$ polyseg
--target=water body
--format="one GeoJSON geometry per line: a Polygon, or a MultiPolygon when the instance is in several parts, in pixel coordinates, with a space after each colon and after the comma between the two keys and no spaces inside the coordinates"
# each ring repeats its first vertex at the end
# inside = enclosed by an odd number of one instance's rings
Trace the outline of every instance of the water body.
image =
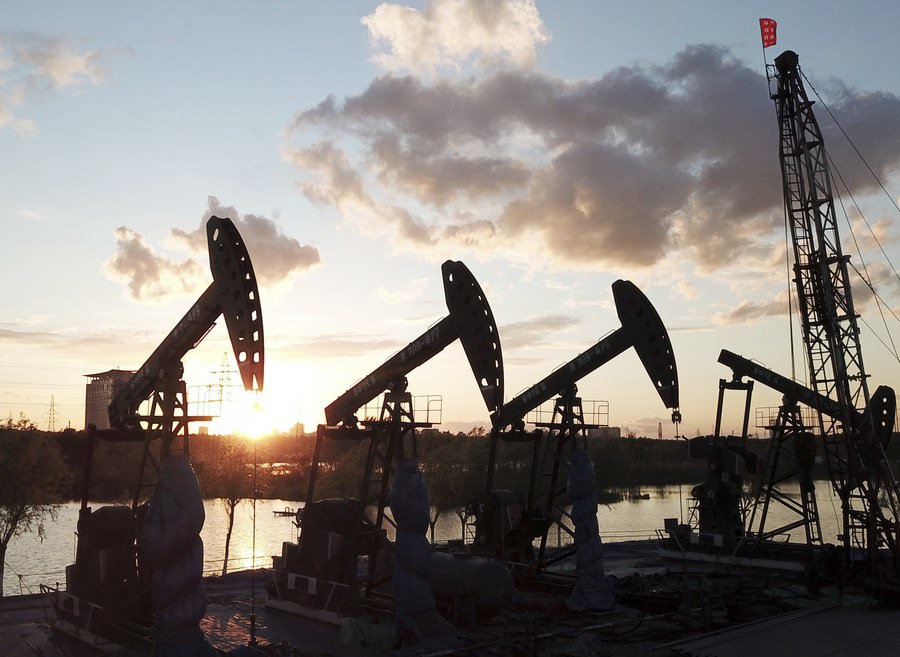
{"type": "MultiPolygon", "coordinates": [[[[65,567],[74,562],[79,502],[62,505],[57,522],[49,521],[45,524],[46,538],[42,543],[34,533],[14,539],[7,552],[4,579],[5,595],[38,592],[40,583],[65,588],[65,567]]],[[[632,489],[626,492],[650,495],[649,499],[628,499],[608,505],[601,505],[597,513],[604,542],[653,538],[662,527],[664,518],[671,517],[689,521],[689,495],[693,484],[632,489]]],[[[256,504],[254,553],[254,517],[252,501],[239,505],[236,511],[229,561],[229,570],[271,566],[271,555],[281,554],[282,542],[296,540],[297,531],[293,516],[279,516],[272,512],[298,508],[300,503],[282,500],[258,500],[256,504]]],[[[206,520],[201,535],[204,542],[204,561],[206,574],[221,573],[227,518],[224,506],[216,500],[206,500],[206,520]]],[[[817,498],[824,542],[834,543],[838,532],[840,506],[827,481],[817,482],[817,498]]],[[[447,511],[440,516],[435,529],[435,540],[459,539],[462,535],[461,523],[455,513],[447,511]]],[[[775,505],[769,512],[770,527],[794,518],[775,505]]],[[[566,540],[566,534],[552,533],[549,539],[550,544],[566,540]]],[[[794,496],[799,492],[796,485],[785,485],[781,490],[794,496]]],[[[803,540],[802,530],[797,529],[791,540],[803,540]]]]}
{"type": "MultiPolygon", "coordinates": [[[[38,593],[40,583],[65,589],[65,566],[74,563],[77,539],[76,530],[80,502],[70,502],[61,507],[57,521],[45,521],[45,539],[42,543],[35,533],[14,539],[7,552],[4,576],[4,594],[38,593]]],[[[275,516],[273,510],[296,509],[299,503],[280,500],[258,500],[256,504],[255,563],[257,567],[271,567],[271,555],[280,554],[282,541],[295,541],[298,533],[291,516],[275,516]]],[[[222,573],[227,516],[224,506],[218,500],[205,500],[206,519],[201,534],[204,544],[204,574],[222,573]]],[[[253,503],[248,501],[237,506],[229,556],[229,571],[250,568],[254,563],[253,503]]],[[[104,504],[92,503],[91,508],[95,510],[104,504]]]]}

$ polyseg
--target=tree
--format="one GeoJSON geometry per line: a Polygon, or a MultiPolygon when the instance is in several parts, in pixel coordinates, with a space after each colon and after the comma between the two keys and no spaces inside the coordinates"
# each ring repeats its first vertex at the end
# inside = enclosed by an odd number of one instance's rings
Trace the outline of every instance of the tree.
{"type": "Polygon", "coordinates": [[[346,442],[349,446],[349,450],[342,445],[338,446],[346,450],[329,463],[324,462],[320,463],[315,492],[316,499],[334,498],[355,498],[359,497],[365,470],[369,446],[367,441],[326,441],[326,445],[330,442],[346,442]]]}
{"type": "Polygon", "coordinates": [[[71,474],[58,446],[44,434],[29,420],[20,416],[19,420],[14,421],[10,418],[0,425],[0,597],[3,593],[3,578],[7,548],[13,539],[35,530],[42,541],[44,537],[44,520],[48,516],[56,520],[61,501],[67,489],[71,474]]]}
{"type": "Polygon", "coordinates": [[[487,441],[475,439],[475,436],[484,436],[484,429],[480,428],[482,432],[470,433],[470,437],[454,437],[445,433],[432,440],[423,441],[422,449],[424,466],[424,476],[432,508],[429,522],[431,542],[435,541],[435,527],[441,515],[448,510],[453,510],[461,522],[461,538],[465,541],[466,509],[468,504],[483,493],[485,471],[479,464],[485,462],[487,441]]]}
{"type": "Polygon", "coordinates": [[[204,464],[202,470],[205,496],[217,498],[226,511],[228,520],[225,542],[222,575],[227,574],[230,545],[234,523],[236,507],[242,501],[253,497],[256,492],[255,488],[256,480],[252,453],[244,439],[233,437],[220,437],[215,440],[215,445],[208,456],[211,460],[204,464]]]}

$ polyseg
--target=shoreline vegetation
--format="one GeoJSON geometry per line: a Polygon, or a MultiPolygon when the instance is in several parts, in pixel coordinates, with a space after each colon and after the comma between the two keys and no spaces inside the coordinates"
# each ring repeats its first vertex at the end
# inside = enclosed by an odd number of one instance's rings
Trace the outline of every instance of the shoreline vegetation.
{"type": "MultiPolygon", "coordinates": [[[[90,462],[90,487],[86,487],[88,444],[86,431],[43,432],[25,418],[0,424],[0,577],[4,572],[6,549],[17,536],[34,533],[43,538],[45,518],[55,520],[63,503],[79,502],[86,490],[87,499],[97,503],[129,504],[134,500],[145,451],[144,442],[95,441],[90,462]]],[[[299,504],[305,500],[316,436],[283,434],[252,440],[242,437],[199,434],[190,438],[191,461],[205,499],[220,502],[227,514],[222,574],[226,574],[236,506],[249,499],[276,499],[299,504]]],[[[648,488],[704,482],[708,466],[705,458],[691,458],[690,441],[627,436],[577,438],[592,458],[599,502],[607,506],[619,501],[649,498],[648,488]]],[[[428,429],[417,436],[417,449],[432,508],[429,523],[433,541],[437,518],[452,510],[462,519],[483,498],[491,440],[482,428],[463,435],[428,429]]],[[[352,498],[358,496],[370,441],[328,440],[322,445],[315,498],[352,498]]],[[[524,492],[528,490],[534,455],[533,442],[499,442],[493,489],[524,492]]],[[[764,460],[770,441],[752,438],[744,446],[764,460]]],[[[888,460],[896,465],[900,449],[900,439],[889,443],[888,460]]],[[[143,474],[143,486],[155,484],[156,468],[149,464],[143,474]]],[[[824,463],[817,463],[812,474],[817,480],[829,479],[824,463]]],[[[150,444],[151,461],[156,463],[159,441],[150,444]]],[[[747,477],[748,491],[755,487],[755,477],[747,477]]],[[[738,439],[726,437],[728,444],[738,439]]]]}
{"type": "MultiPolygon", "coordinates": [[[[252,488],[246,488],[256,465],[258,498],[303,501],[306,493],[316,434],[276,434],[253,441],[238,436],[194,435],[190,438],[191,460],[206,498],[252,498],[252,488]]],[[[583,443],[593,459],[597,489],[603,503],[616,502],[629,489],[704,481],[707,466],[704,459],[690,458],[687,441],[630,436],[589,438],[583,443]]],[[[490,440],[483,430],[477,429],[465,435],[431,430],[417,436],[419,458],[433,505],[444,510],[465,505],[483,495],[490,440]]],[[[89,497],[96,502],[130,500],[133,496],[142,457],[143,443],[114,443],[98,440],[94,449],[89,497]]],[[[356,496],[366,457],[367,442],[325,441],[316,492],[318,498],[356,496]]],[[[31,429],[28,434],[59,452],[66,467],[62,479],[67,483],[57,502],[80,500],[84,477],[87,442],[85,431],[49,432],[31,429]]],[[[494,489],[527,490],[532,458],[531,443],[500,443],[494,489]]],[[[749,438],[747,447],[764,460],[769,443],[766,439],[749,438]]],[[[900,457],[900,441],[892,440],[888,455],[893,463],[900,457]]],[[[823,463],[814,470],[815,479],[829,479],[823,463]]],[[[145,476],[154,477],[152,466],[145,476]]]]}

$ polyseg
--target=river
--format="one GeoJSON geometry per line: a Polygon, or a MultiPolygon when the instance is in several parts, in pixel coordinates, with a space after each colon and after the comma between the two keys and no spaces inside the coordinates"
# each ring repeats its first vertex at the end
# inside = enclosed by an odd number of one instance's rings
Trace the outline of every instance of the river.
{"type": "MultiPolygon", "coordinates": [[[[71,502],[61,506],[57,521],[46,520],[45,539],[42,543],[35,532],[12,540],[7,553],[4,577],[4,592],[7,596],[38,591],[40,583],[65,587],[65,566],[74,562],[79,503],[71,502]]],[[[639,492],[650,499],[628,499],[608,505],[601,505],[598,512],[602,539],[609,542],[655,537],[667,517],[688,519],[689,511],[687,504],[692,484],[642,488],[639,492]]],[[[229,570],[247,569],[254,564],[258,567],[271,567],[271,556],[281,553],[282,542],[296,540],[296,529],[292,516],[277,515],[272,512],[298,508],[298,503],[281,500],[258,500],[256,504],[255,561],[254,556],[254,507],[251,501],[237,507],[229,558],[229,570]]],[[[216,500],[206,500],[206,519],[201,535],[204,542],[206,574],[221,573],[227,518],[224,506],[216,500]]],[[[823,537],[826,542],[835,542],[839,524],[839,502],[833,495],[828,481],[817,482],[817,498],[823,537]]],[[[460,538],[462,530],[458,516],[449,510],[440,516],[435,529],[435,537],[438,541],[460,538]]],[[[769,512],[773,523],[785,516],[774,506],[769,512]]],[[[797,486],[785,485],[781,490],[796,496],[797,486]]],[[[795,540],[803,540],[802,530],[796,530],[795,540]]],[[[557,534],[550,536],[551,544],[556,542],[557,534]]]]}

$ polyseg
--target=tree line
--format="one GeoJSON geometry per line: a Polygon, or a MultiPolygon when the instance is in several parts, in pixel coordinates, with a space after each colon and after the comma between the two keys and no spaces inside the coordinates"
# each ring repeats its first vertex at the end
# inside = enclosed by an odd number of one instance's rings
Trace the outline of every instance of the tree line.
{"type": "MultiPolygon", "coordinates": [[[[206,498],[220,498],[256,473],[256,487],[259,497],[299,501],[305,500],[316,435],[275,434],[253,442],[237,436],[195,435],[190,438],[191,460],[206,498]]],[[[703,459],[691,458],[685,440],[662,440],[643,437],[598,437],[579,440],[592,457],[598,490],[697,482],[703,481],[707,466],[703,459]]],[[[0,455],[9,462],[0,461],[0,494],[14,478],[3,470],[27,462],[15,454],[41,454],[41,470],[54,472],[52,488],[40,492],[58,502],[81,499],[86,469],[87,445],[86,432],[69,430],[51,432],[38,430],[28,419],[0,423],[0,455]]],[[[491,439],[480,429],[466,434],[427,430],[417,436],[419,461],[435,503],[456,505],[483,494],[491,439]]],[[[96,440],[91,460],[89,498],[96,501],[127,501],[133,498],[145,448],[141,442],[118,443],[96,440]]],[[[366,442],[325,440],[320,458],[321,464],[316,487],[317,497],[353,497],[359,490],[368,446],[366,442]]],[[[493,487],[526,490],[532,469],[533,444],[500,442],[493,487]]],[[[763,459],[769,444],[765,439],[750,439],[747,446],[763,459]]],[[[893,440],[887,456],[893,461],[900,459],[900,441],[893,440]]],[[[815,472],[819,479],[828,477],[822,465],[815,472]]],[[[154,478],[153,467],[146,468],[150,484],[154,478]]]]}
{"type": "MultiPolygon", "coordinates": [[[[26,532],[42,532],[45,517],[55,518],[60,503],[80,499],[85,490],[91,501],[129,503],[134,499],[146,448],[142,442],[115,443],[97,439],[89,455],[87,433],[68,429],[60,432],[40,431],[32,422],[23,417],[0,424],[0,572],[9,541],[26,532]],[[89,471],[90,487],[83,486],[89,471]]],[[[235,436],[199,435],[190,437],[191,460],[205,498],[219,500],[229,517],[225,563],[236,506],[243,500],[256,497],[300,501],[305,500],[317,436],[280,434],[253,441],[235,436]]],[[[578,439],[593,459],[597,489],[601,492],[619,488],[702,482],[707,473],[707,461],[689,456],[688,441],[652,439],[630,435],[624,438],[604,437],[578,439]]],[[[431,429],[417,435],[418,455],[431,500],[438,512],[454,509],[459,513],[484,495],[491,440],[483,429],[454,434],[431,429]]],[[[369,442],[324,440],[315,494],[316,498],[359,496],[369,442]]],[[[492,488],[527,491],[533,472],[534,451],[532,442],[500,442],[492,488]]],[[[750,438],[748,448],[764,459],[769,441],[750,438]]],[[[888,459],[895,464],[900,458],[900,439],[889,444],[888,459]]],[[[155,473],[153,466],[144,469],[144,483],[154,483],[155,473]]],[[[824,463],[814,470],[816,478],[827,479],[824,463]]],[[[151,456],[158,448],[158,443],[151,445],[151,456]]]]}

